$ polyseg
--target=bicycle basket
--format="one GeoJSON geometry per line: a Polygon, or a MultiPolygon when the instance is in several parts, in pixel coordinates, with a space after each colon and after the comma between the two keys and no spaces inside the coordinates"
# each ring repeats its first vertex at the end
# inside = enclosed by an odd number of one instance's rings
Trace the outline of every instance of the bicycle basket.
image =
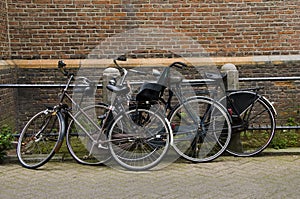
{"type": "Polygon", "coordinates": [[[85,83],[80,83],[82,82],[78,83],[77,83],[74,88],[73,91],[73,92],[77,93],[81,93],[85,96],[94,96],[95,91],[96,87],[96,85],[89,85],[85,83]]]}
{"type": "Polygon", "coordinates": [[[158,100],[159,98],[162,94],[165,88],[164,86],[156,83],[144,83],[141,88],[136,97],[136,100],[139,101],[151,101],[158,100]]]}

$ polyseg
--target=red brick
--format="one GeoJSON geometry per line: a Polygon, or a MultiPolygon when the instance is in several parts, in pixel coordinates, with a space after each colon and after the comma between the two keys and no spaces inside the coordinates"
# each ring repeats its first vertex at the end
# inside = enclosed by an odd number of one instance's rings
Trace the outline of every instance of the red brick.
{"type": "MultiPolygon", "coordinates": [[[[117,0],[80,0],[76,1],[70,0],[61,1],[57,0],[25,0],[17,3],[9,2],[8,19],[10,30],[9,41],[7,35],[6,12],[4,2],[0,2],[2,11],[0,25],[1,57],[6,58],[10,56],[9,52],[22,58],[22,56],[27,58],[31,56],[30,49],[35,50],[38,42],[31,44],[31,41],[49,41],[49,46],[53,46],[53,53],[57,56],[69,49],[58,51],[49,39],[64,36],[61,40],[61,46],[65,46],[72,37],[77,37],[78,43],[75,49],[87,44],[92,48],[89,42],[103,40],[120,32],[137,27],[150,27],[176,29],[180,32],[192,35],[195,40],[207,39],[214,46],[210,51],[214,55],[218,56],[218,48],[225,48],[220,44],[243,41],[241,47],[249,45],[246,49],[232,49],[231,55],[238,55],[242,52],[249,51],[261,52],[261,56],[275,53],[280,54],[293,53],[300,53],[298,43],[293,41],[299,37],[299,19],[297,13],[300,7],[296,1],[289,1],[285,2],[273,0],[268,1],[256,0],[208,0],[200,2],[196,0],[171,0],[167,2],[163,0],[150,1],[152,4],[138,0],[133,1],[117,0]],[[258,36],[265,39],[270,35],[278,35],[282,38],[292,38],[288,47],[283,40],[275,44],[280,46],[269,53],[261,47],[251,49],[251,43],[260,43],[258,36]],[[6,50],[10,45],[11,51],[6,50]],[[100,34],[93,34],[93,31],[97,32],[100,34]]],[[[269,46],[273,46],[272,39],[265,40],[269,46]]],[[[44,44],[40,42],[40,50],[44,44]]]]}

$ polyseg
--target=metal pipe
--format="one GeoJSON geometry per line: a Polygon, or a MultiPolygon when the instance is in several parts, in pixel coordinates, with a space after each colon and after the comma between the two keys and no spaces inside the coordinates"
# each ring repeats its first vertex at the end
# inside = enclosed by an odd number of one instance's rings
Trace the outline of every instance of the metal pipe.
{"type": "MultiPolygon", "coordinates": [[[[0,84],[0,88],[61,88],[66,86],[66,84],[0,84]]],[[[293,77],[259,77],[243,78],[239,78],[239,81],[295,81],[300,80],[300,77],[295,76],[293,77]]],[[[183,80],[183,83],[189,83],[193,86],[194,85],[201,85],[209,83],[212,83],[213,81],[209,79],[194,79],[192,80],[183,80]]],[[[141,84],[144,82],[135,81],[137,82],[131,82],[131,84],[141,84]]],[[[97,86],[98,88],[102,88],[103,86],[102,84],[98,84],[97,86]]],[[[69,86],[72,87],[76,86],[73,84],[69,86]]]]}
{"type": "Polygon", "coordinates": [[[295,76],[293,77],[259,77],[243,78],[239,78],[239,81],[295,81],[300,80],[300,77],[295,76]]]}
{"type": "MultiPolygon", "coordinates": [[[[0,88],[63,88],[67,85],[65,84],[0,84],[0,88]]],[[[74,86],[78,87],[83,86],[81,87],[86,87],[86,85],[76,85],[72,84],[68,87],[76,87],[74,86]]],[[[98,88],[102,88],[102,84],[98,84],[97,86],[98,88]]]]}

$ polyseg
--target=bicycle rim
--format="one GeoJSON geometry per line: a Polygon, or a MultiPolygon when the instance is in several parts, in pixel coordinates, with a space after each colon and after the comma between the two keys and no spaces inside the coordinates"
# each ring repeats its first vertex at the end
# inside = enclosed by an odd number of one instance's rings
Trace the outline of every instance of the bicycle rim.
{"type": "Polygon", "coordinates": [[[233,132],[232,134],[233,138],[229,145],[227,149],[228,152],[236,156],[245,156],[243,157],[253,156],[263,151],[269,144],[274,136],[275,132],[275,128],[276,124],[274,115],[270,107],[267,102],[260,98],[253,104],[254,105],[250,108],[240,117],[246,118],[248,125],[242,130],[235,130],[233,127],[233,132]]]}
{"type": "Polygon", "coordinates": [[[231,137],[231,126],[229,118],[224,108],[216,102],[206,97],[194,97],[181,104],[178,104],[174,110],[170,114],[170,121],[173,131],[173,141],[174,139],[173,147],[177,153],[187,160],[194,162],[206,162],[214,160],[222,154],[226,149],[231,137]]]}
{"type": "Polygon", "coordinates": [[[138,109],[136,110],[132,110],[125,113],[121,113],[115,120],[110,127],[109,136],[109,147],[114,160],[125,169],[135,171],[141,171],[150,169],[157,165],[164,157],[168,151],[170,140],[169,128],[163,117],[156,113],[145,109],[138,109]]]}
{"type": "Polygon", "coordinates": [[[61,142],[59,142],[61,134],[62,124],[61,119],[61,115],[57,114],[57,113],[50,110],[45,110],[40,112],[30,119],[23,129],[21,133],[18,141],[17,150],[17,155],[20,162],[24,167],[33,169],[41,166],[48,162],[55,153],[55,149],[60,146],[61,142]]]}
{"type": "Polygon", "coordinates": [[[75,160],[79,163],[87,165],[99,165],[103,164],[109,160],[111,156],[108,148],[107,139],[107,133],[106,135],[107,128],[104,122],[108,122],[113,118],[109,113],[108,105],[103,104],[86,107],[83,109],[84,115],[82,112],[78,112],[74,117],[75,119],[70,122],[67,133],[67,146],[70,153],[75,160]],[[110,116],[112,118],[106,118],[110,116]],[[89,118],[85,117],[88,116],[89,118]]]}

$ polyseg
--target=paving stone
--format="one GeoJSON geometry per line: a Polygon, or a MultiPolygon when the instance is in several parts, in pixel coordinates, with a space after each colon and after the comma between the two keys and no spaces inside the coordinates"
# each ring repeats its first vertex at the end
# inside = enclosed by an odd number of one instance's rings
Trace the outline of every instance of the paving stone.
{"type": "Polygon", "coordinates": [[[228,156],[221,157],[214,161],[209,163],[205,163],[195,164],[184,161],[178,161],[158,170],[139,172],[120,171],[106,166],[86,166],[78,164],[72,161],[66,161],[62,162],[52,161],[37,170],[32,170],[26,169],[15,163],[7,163],[0,166],[0,198],[6,199],[15,198],[73,198],[143,198],[162,198],[166,199],[181,198],[260,198],[299,198],[300,192],[299,186],[300,182],[300,154],[270,155],[268,154],[257,157],[243,158],[228,156]]]}

